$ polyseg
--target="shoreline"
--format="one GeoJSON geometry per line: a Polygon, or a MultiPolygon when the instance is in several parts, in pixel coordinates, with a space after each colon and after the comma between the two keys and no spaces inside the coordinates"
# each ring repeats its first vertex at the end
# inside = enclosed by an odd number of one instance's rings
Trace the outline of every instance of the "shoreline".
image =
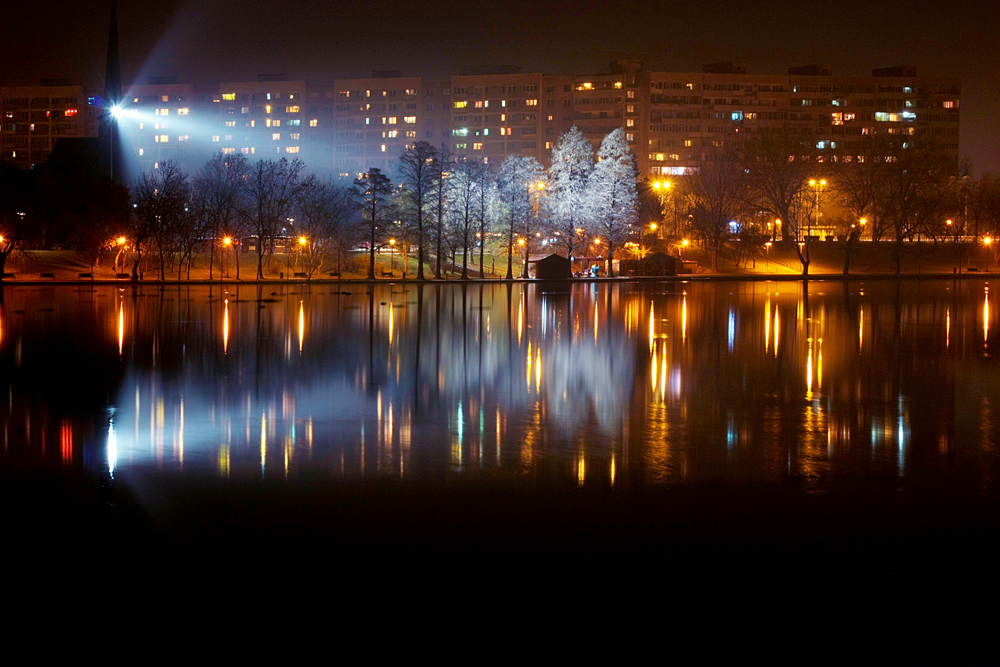
{"type": "Polygon", "coordinates": [[[529,283],[533,284],[586,283],[766,282],[798,282],[819,281],[828,282],[914,280],[960,280],[1000,278],[1000,272],[933,272],[908,273],[862,273],[845,275],[836,273],[788,274],[737,273],[729,274],[684,274],[676,276],[638,276],[549,279],[521,278],[446,278],[442,279],[428,278],[421,280],[410,278],[370,279],[366,278],[266,279],[239,279],[144,280],[136,281],[121,279],[30,279],[6,278],[0,281],[0,288],[7,286],[69,286],[92,285],[125,287],[203,285],[215,286],[288,285],[318,285],[433,284],[500,284],[529,283]]]}

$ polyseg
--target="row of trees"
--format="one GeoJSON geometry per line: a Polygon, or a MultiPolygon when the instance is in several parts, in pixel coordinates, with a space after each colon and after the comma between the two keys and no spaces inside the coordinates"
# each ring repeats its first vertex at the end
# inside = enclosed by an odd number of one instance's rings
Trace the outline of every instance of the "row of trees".
{"type": "MultiPolygon", "coordinates": [[[[241,154],[217,155],[191,176],[169,161],[137,178],[129,188],[86,174],[27,173],[0,166],[0,267],[14,248],[44,247],[54,242],[88,251],[94,259],[118,237],[134,252],[131,274],[138,279],[142,259],[156,261],[161,277],[174,268],[180,279],[199,254],[207,254],[210,278],[217,269],[219,252],[247,241],[254,246],[258,279],[280,243],[292,242],[308,275],[332,265],[338,272],[349,251],[367,246],[369,279],[375,277],[375,252],[391,243],[407,258],[415,251],[418,280],[453,269],[468,278],[471,263],[484,275],[486,254],[507,256],[506,277],[514,277],[514,255],[522,254],[521,270],[525,272],[529,253],[543,247],[574,258],[598,246],[611,272],[614,258],[627,243],[648,238],[640,233],[653,221],[669,229],[672,217],[674,237],[695,235],[716,259],[727,244],[749,258],[769,240],[794,240],[804,273],[809,269],[809,244],[817,230],[834,231],[847,241],[846,272],[852,245],[864,235],[876,242],[952,236],[990,234],[1000,231],[1000,183],[988,176],[976,180],[940,150],[888,135],[872,135],[862,149],[834,158],[817,150],[810,136],[787,126],[743,134],[701,156],[698,167],[675,179],[667,197],[640,181],[634,156],[621,128],[607,135],[596,150],[576,127],[557,138],[548,171],[532,157],[511,155],[499,166],[450,155],[447,149],[419,141],[406,149],[393,176],[374,168],[351,183],[316,178],[298,160],[249,160],[241,154]]],[[[240,274],[240,252],[236,252],[236,274],[240,274]]]]}
{"type": "Polygon", "coordinates": [[[709,153],[696,172],[678,181],[673,197],[674,213],[701,241],[717,263],[718,252],[729,242],[735,242],[750,254],[773,238],[794,241],[804,275],[808,273],[810,241],[822,231],[846,240],[845,273],[849,268],[852,248],[860,238],[894,243],[897,271],[903,242],[923,238],[935,240],[1000,232],[1000,184],[991,175],[975,180],[967,168],[933,145],[885,134],[867,136],[862,144],[853,146],[849,154],[822,155],[809,136],[787,127],[744,135],[709,153]]]}
{"type": "MultiPolygon", "coordinates": [[[[299,160],[250,160],[240,154],[216,154],[196,174],[187,174],[175,163],[166,161],[139,176],[128,188],[89,175],[87,189],[74,188],[79,201],[89,201],[98,190],[108,193],[84,215],[72,216],[68,203],[51,216],[40,203],[47,197],[38,187],[44,172],[25,173],[6,168],[0,179],[1,230],[0,263],[16,246],[25,249],[50,245],[37,230],[60,225],[57,243],[88,251],[96,263],[100,250],[128,248],[132,253],[131,275],[137,280],[144,262],[158,266],[160,277],[174,270],[179,280],[201,253],[207,255],[210,277],[214,277],[221,251],[236,247],[236,273],[240,275],[240,255],[252,243],[256,253],[256,277],[263,278],[265,266],[279,245],[291,238],[309,275],[331,264],[338,268],[349,251],[367,245],[369,278],[375,278],[375,253],[392,241],[404,256],[416,253],[418,279],[430,268],[439,279],[446,270],[457,270],[467,278],[477,250],[479,275],[485,274],[486,253],[507,255],[506,276],[513,278],[515,253],[523,253],[522,272],[531,251],[542,246],[560,248],[571,256],[598,234],[609,257],[624,243],[637,216],[638,171],[623,130],[607,135],[597,152],[576,127],[558,140],[548,172],[532,157],[511,155],[498,167],[473,159],[453,158],[447,150],[420,141],[406,148],[394,178],[374,168],[351,183],[316,178],[299,160]]],[[[60,188],[85,177],[74,173],[60,178],[60,188]]]]}

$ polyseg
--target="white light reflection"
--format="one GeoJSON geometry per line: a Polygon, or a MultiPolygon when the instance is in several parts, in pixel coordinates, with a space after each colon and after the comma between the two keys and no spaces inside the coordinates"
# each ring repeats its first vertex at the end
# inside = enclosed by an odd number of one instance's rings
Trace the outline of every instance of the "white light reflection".
{"type": "Polygon", "coordinates": [[[109,422],[108,439],[107,446],[109,473],[113,474],[117,465],[118,451],[117,439],[115,431],[113,417],[109,422]]]}

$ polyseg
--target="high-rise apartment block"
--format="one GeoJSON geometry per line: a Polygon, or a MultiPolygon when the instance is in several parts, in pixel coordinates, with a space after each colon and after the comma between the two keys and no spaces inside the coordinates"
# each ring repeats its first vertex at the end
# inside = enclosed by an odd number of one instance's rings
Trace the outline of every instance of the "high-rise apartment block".
{"type": "MultiPolygon", "coordinates": [[[[155,79],[126,89],[120,128],[145,169],[171,158],[194,170],[212,153],[242,153],[248,156],[300,158],[316,172],[352,178],[374,166],[392,173],[404,148],[420,140],[447,147],[451,154],[496,163],[513,154],[534,157],[546,166],[558,136],[575,125],[596,145],[612,130],[623,127],[644,177],[684,173],[704,160],[708,153],[742,133],[789,124],[807,134],[821,152],[849,154],[873,133],[928,138],[957,159],[960,109],[960,82],[955,79],[920,78],[911,66],[874,70],[871,77],[836,77],[824,66],[793,68],[785,75],[754,75],[731,63],[708,65],[700,73],[645,72],[638,61],[619,61],[599,75],[551,75],[496,69],[464,73],[442,80],[400,76],[397,72],[376,72],[366,79],[337,79],[324,84],[264,75],[251,82],[228,82],[204,89],[169,79],[155,79]]],[[[87,105],[87,92],[81,87],[0,88],[3,159],[25,166],[41,162],[58,136],[96,136],[99,110],[87,105]]]]}
{"type": "Polygon", "coordinates": [[[34,165],[44,163],[57,140],[63,137],[98,137],[100,110],[94,107],[93,93],[81,86],[71,85],[64,81],[52,81],[40,86],[0,87],[0,160],[27,169],[34,165]]]}

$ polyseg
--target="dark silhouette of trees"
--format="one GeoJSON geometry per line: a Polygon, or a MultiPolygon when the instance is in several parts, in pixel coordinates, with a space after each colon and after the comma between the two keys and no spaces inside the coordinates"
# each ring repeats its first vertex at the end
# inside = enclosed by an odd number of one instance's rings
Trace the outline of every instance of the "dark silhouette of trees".
{"type": "Polygon", "coordinates": [[[369,255],[368,278],[374,280],[375,255],[376,245],[381,239],[382,231],[392,218],[393,204],[393,187],[389,178],[376,168],[372,168],[363,177],[354,181],[353,196],[362,209],[361,226],[365,230],[369,243],[369,255]]]}

